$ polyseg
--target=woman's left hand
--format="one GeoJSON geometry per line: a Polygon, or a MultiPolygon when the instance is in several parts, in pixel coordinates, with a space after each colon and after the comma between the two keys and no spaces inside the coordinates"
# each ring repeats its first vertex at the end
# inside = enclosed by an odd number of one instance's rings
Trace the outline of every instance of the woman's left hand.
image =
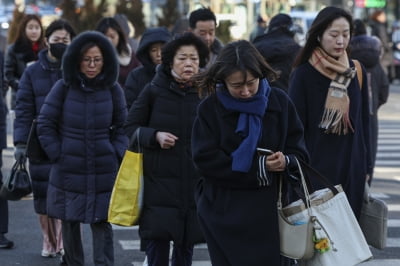
{"type": "Polygon", "coordinates": [[[266,165],[268,171],[275,172],[284,171],[286,167],[286,160],[284,154],[281,152],[276,152],[271,155],[267,156],[266,165]]]}

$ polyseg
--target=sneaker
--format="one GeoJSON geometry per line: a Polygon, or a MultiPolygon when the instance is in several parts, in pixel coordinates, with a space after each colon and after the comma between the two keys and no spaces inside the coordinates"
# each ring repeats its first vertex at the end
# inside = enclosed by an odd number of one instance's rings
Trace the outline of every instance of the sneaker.
{"type": "Polygon", "coordinates": [[[64,249],[60,249],[57,253],[58,255],[63,256],[65,253],[64,249]]]}
{"type": "Polygon", "coordinates": [[[14,245],[14,243],[6,238],[4,235],[5,234],[0,234],[0,248],[7,249],[9,249],[13,247],[14,245]]]}
{"type": "Polygon", "coordinates": [[[42,257],[49,258],[53,258],[57,256],[56,253],[49,252],[45,250],[42,250],[41,255],[42,257]]]}

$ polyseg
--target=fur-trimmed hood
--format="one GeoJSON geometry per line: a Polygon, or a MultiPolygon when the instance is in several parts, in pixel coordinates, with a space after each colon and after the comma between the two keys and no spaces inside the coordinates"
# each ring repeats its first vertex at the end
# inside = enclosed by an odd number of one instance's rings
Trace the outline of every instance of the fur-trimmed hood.
{"type": "Polygon", "coordinates": [[[63,78],[66,85],[75,84],[80,84],[81,81],[80,76],[80,68],[79,63],[81,60],[80,55],[82,47],[87,43],[94,42],[100,49],[102,53],[104,62],[102,72],[95,78],[99,79],[97,83],[105,87],[113,86],[117,82],[119,67],[116,51],[109,40],[101,33],[94,31],[86,31],[75,37],[67,49],[63,57],[62,64],[62,68],[63,78]]]}

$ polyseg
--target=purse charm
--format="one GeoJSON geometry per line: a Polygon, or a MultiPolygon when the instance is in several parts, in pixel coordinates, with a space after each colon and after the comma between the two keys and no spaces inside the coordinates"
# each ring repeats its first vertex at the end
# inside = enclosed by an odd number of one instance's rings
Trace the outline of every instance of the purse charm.
{"type": "Polygon", "coordinates": [[[328,238],[324,237],[320,238],[318,237],[315,231],[314,230],[313,241],[315,244],[314,246],[315,250],[322,254],[330,250],[330,246],[328,238]]]}
{"type": "Polygon", "coordinates": [[[332,251],[336,252],[337,250],[334,246],[334,244],[324,227],[321,224],[315,216],[312,220],[314,224],[313,235],[314,249],[320,253],[321,254],[322,254],[330,250],[332,245],[332,251]]]}

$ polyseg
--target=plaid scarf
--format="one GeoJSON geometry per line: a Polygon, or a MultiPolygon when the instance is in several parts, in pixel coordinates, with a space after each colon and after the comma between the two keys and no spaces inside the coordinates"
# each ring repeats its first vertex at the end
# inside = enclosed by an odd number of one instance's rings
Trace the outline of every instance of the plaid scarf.
{"type": "Polygon", "coordinates": [[[319,127],[325,129],[325,133],[331,133],[339,135],[347,135],[349,128],[354,132],[349,116],[350,99],[349,99],[347,91],[349,84],[356,74],[356,70],[354,68],[350,68],[348,58],[346,53],[337,59],[335,59],[329,55],[318,46],[313,52],[308,62],[318,71],[323,75],[331,79],[331,81],[326,98],[324,111],[322,117],[319,127]]]}

